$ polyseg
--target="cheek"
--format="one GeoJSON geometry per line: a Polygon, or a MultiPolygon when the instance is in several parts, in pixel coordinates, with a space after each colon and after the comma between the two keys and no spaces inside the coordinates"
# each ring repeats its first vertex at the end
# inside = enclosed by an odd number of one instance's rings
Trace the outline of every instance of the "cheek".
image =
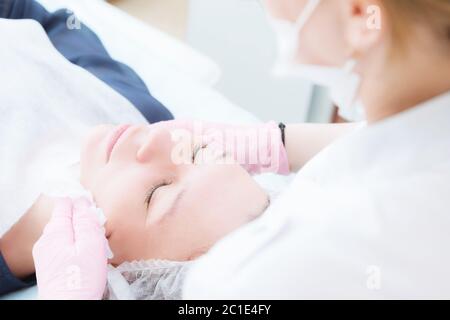
{"type": "Polygon", "coordinates": [[[142,177],[144,173],[132,163],[121,165],[113,165],[109,164],[98,170],[92,182],[90,190],[98,207],[103,210],[107,218],[107,232],[110,233],[121,226],[124,223],[137,225],[142,224],[144,212],[145,190],[146,184],[142,177]]]}
{"type": "Polygon", "coordinates": [[[211,234],[214,232],[209,220],[203,215],[197,215],[194,209],[187,207],[183,207],[182,212],[178,212],[176,216],[167,218],[162,224],[150,226],[148,230],[150,235],[148,238],[149,249],[145,255],[145,259],[164,259],[178,261],[184,261],[189,259],[199,250],[209,246],[213,242],[211,234]]]}
{"type": "Polygon", "coordinates": [[[336,14],[336,8],[329,8],[325,7],[317,11],[310,19],[300,35],[300,39],[299,62],[311,64],[315,64],[327,66],[340,66],[344,64],[348,54],[346,43],[345,30],[345,24],[340,15],[336,14]]]}
{"type": "Polygon", "coordinates": [[[133,175],[128,173],[128,175],[126,169],[118,172],[112,177],[106,179],[104,173],[98,177],[103,179],[96,180],[94,195],[97,206],[103,210],[107,218],[105,227],[109,239],[109,243],[114,255],[113,263],[118,264],[127,260],[139,259],[143,257],[146,251],[146,240],[147,232],[145,227],[146,213],[143,206],[144,198],[140,197],[141,191],[139,185],[133,175]]]}
{"type": "Polygon", "coordinates": [[[147,245],[148,241],[147,237],[149,234],[145,228],[143,223],[137,224],[127,221],[117,226],[115,230],[108,238],[109,245],[114,255],[112,261],[113,264],[119,264],[125,261],[130,261],[143,259],[149,250],[147,245]]]}
{"type": "Polygon", "coordinates": [[[144,191],[141,191],[141,186],[138,179],[136,178],[125,169],[112,172],[109,170],[105,170],[98,175],[93,185],[92,191],[97,205],[104,210],[105,214],[110,221],[118,221],[118,224],[127,217],[132,218],[138,213],[142,213],[144,200],[144,191]]]}
{"type": "Polygon", "coordinates": [[[101,151],[103,150],[102,145],[104,144],[104,140],[106,136],[110,131],[113,126],[109,125],[102,125],[94,128],[87,134],[81,149],[80,158],[80,164],[81,182],[87,189],[92,185],[92,181],[95,179],[95,175],[103,163],[105,159],[106,155],[101,151]]]}

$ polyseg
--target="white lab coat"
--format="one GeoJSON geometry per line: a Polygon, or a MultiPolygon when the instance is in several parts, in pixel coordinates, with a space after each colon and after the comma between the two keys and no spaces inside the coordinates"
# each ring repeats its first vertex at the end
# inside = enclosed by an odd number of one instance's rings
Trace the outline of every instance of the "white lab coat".
{"type": "Polygon", "coordinates": [[[450,298],[450,92],[406,112],[370,126],[356,130],[326,149],[301,170],[288,190],[276,201],[262,218],[230,235],[199,260],[186,279],[183,296],[188,299],[265,299],[331,298],[344,299],[450,298]]]}

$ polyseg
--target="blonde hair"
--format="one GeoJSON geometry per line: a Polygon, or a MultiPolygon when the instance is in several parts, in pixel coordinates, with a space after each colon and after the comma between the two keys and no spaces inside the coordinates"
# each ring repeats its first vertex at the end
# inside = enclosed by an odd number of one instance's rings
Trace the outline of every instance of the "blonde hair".
{"type": "Polygon", "coordinates": [[[450,0],[380,0],[390,21],[391,32],[393,39],[393,51],[396,52],[405,49],[406,43],[411,35],[411,30],[410,26],[418,23],[430,29],[436,37],[437,41],[440,41],[448,50],[450,47],[450,0]]]}

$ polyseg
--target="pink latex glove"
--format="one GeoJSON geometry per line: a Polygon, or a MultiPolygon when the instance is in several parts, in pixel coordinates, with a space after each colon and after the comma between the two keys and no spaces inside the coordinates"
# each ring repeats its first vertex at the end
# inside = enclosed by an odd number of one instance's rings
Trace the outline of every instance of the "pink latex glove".
{"type": "Polygon", "coordinates": [[[86,198],[73,201],[69,199],[59,199],[56,203],[51,220],[45,228],[42,236],[34,246],[33,251],[39,295],[39,299],[73,300],[86,299],[101,299],[105,288],[107,276],[107,242],[104,229],[100,224],[98,217],[92,211],[92,205],[86,198]]]}
{"type": "Polygon", "coordinates": [[[175,130],[179,129],[188,131],[195,136],[201,136],[203,141],[209,143],[213,142],[217,143],[241,165],[251,174],[272,173],[287,175],[290,173],[289,163],[286,149],[282,141],[281,131],[275,122],[270,122],[265,124],[247,125],[233,125],[207,122],[184,120],[174,120],[157,123],[151,126],[158,128],[162,128],[170,130],[175,130]]]}

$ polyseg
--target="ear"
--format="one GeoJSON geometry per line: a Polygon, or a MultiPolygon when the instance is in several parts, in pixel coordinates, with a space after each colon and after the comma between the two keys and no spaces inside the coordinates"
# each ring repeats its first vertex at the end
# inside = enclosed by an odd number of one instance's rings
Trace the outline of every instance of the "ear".
{"type": "Polygon", "coordinates": [[[348,22],[347,37],[349,45],[355,56],[366,53],[376,46],[381,41],[383,37],[385,14],[382,8],[380,1],[376,0],[347,0],[348,5],[346,9],[348,16],[348,22]]]}

